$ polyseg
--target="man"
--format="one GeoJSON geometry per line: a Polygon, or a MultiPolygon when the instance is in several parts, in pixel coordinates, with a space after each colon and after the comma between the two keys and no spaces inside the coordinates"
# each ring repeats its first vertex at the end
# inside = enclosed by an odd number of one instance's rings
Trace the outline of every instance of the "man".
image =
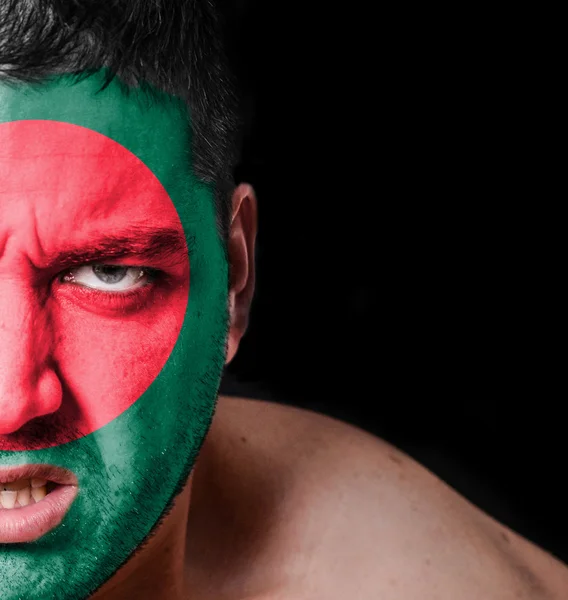
{"type": "Polygon", "coordinates": [[[568,593],[568,570],[559,561],[485,515],[408,457],[362,430],[314,413],[253,400],[217,397],[222,368],[234,357],[246,328],[254,285],[256,198],[250,185],[230,185],[236,120],[218,36],[215,13],[209,3],[187,2],[0,0],[0,518],[0,599],[14,599],[143,598],[182,600],[435,599],[565,598],[568,593]]]}

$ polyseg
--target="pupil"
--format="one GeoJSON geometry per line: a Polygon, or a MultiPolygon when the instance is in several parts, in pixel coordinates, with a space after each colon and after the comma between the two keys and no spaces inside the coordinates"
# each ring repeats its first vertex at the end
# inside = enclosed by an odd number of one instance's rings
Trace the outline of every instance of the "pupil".
{"type": "Polygon", "coordinates": [[[119,282],[125,277],[128,267],[119,266],[113,265],[97,265],[93,267],[94,273],[99,279],[105,283],[111,284],[119,282]]]}

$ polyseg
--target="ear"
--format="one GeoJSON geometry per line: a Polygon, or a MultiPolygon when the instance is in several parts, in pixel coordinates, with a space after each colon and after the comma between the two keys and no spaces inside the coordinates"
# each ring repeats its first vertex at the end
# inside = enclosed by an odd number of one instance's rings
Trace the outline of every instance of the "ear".
{"type": "Polygon", "coordinates": [[[255,265],[254,261],[257,230],[257,202],[255,192],[249,184],[240,184],[232,194],[232,215],[228,243],[229,268],[230,276],[229,306],[230,320],[227,354],[225,364],[230,363],[238,349],[240,341],[247,329],[250,308],[254,292],[255,280],[255,265]]]}

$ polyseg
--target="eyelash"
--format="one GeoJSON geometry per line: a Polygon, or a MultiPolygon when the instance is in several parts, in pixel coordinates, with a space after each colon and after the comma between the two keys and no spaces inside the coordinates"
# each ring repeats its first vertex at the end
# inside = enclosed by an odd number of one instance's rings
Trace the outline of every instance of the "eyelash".
{"type": "MultiPolygon", "coordinates": [[[[143,308],[148,297],[148,294],[160,286],[166,278],[166,273],[158,269],[143,266],[125,265],[131,268],[142,269],[150,280],[147,283],[139,287],[129,291],[117,292],[104,291],[75,283],[71,283],[78,293],[94,301],[103,308],[108,308],[120,311],[135,309],[139,310],[143,308]]],[[[60,283],[64,283],[63,278],[71,269],[68,270],[58,275],[57,279],[60,283]]],[[[93,265],[87,264],[81,266],[90,266],[103,263],[93,263],[93,265]]]]}

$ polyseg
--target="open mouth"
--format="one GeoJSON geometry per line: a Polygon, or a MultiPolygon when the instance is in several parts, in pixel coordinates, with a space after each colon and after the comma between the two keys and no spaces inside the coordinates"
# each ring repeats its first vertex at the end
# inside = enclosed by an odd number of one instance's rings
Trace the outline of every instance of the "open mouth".
{"type": "Polygon", "coordinates": [[[49,494],[61,485],[51,481],[39,478],[32,478],[30,479],[20,479],[16,481],[8,483],[0,483],[0,509],[12,509],[25,507],[31,504],[39,503],[49,494]]]}
{"type": "Polygon", "coordinates": [[[77,477],[70,471],[53,465],[37,464],[35,465],[23,465],[4,468],[0,466],[0,543],[18,543],[34,541],[59,525],[76,498],[79,490],[77,477]]]}

